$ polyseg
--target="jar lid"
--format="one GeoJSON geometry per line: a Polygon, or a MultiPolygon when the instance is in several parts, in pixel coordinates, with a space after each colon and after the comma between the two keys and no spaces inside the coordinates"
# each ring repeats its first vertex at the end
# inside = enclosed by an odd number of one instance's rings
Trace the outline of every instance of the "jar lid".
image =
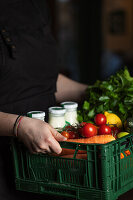
{"type": "Polygon", "coordinates": [[[50,107],[49,109],[49,113],[55,114],[58,115],[63,114],[61,115],[65,114],[66,110],[65,108],[57,106],[53,107],[50,107]]]}
{"type": "Polygon", "coordinates": [[[64,108],[69,109],[74,109],[78,107],[78,103],[69,101],[67,102],[62,102],[61,104],[64,108]]]}
{"type": "Polygon", "coordinates": [[[36,118],[45,117],[45,112],[43,111],[31,111],[27,113],[27,116],[32,118],[36,118]]]}

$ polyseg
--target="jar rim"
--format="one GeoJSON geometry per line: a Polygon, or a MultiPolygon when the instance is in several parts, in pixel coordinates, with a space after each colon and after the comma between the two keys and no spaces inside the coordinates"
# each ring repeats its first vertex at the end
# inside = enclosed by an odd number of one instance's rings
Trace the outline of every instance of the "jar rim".
{"type": "Polygon", "coordinates": [[[58,106],[54,106],[56,107],[50,107],[49,109],[49,113],[59,115],[64,115],[66,113],[66,109],[62,107],[58,106]]]}
{"type": "Polygon", "coordinates": [[[45,112],[43,111],[29,111],[27,114],[27,116],[35,118],[33,117],[45,117],[45,112]]]}
{"type": "Polygon", "coordinates": [[[77,102],[67,101],[66,102],[62,102],[61,105],[63,107],[67,109],[76,109],[78,107],[78,103],[77,102]]]}

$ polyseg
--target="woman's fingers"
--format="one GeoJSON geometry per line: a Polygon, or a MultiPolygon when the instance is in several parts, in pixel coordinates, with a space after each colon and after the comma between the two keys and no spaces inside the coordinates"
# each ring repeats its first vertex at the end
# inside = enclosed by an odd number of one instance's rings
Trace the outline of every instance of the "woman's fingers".
{"type": "Polygon", "coordinates": [[[50,150],[47,152],[52,153],[54,153],[52,152],[59,154],[61,153],[62,149],[59,143],[57,142],[60,141],[65,141],[66,139],[67,138],[63,136],[57,131],[52,127],[49,125],[48,124],[49,134],[48,133],[49,137],[45,138],[45,141],[41,141],[40,147],[41,149],[45,149],[45,145],[47,144],[48,145],[50,150]]]}
{"type": "Polygon", "coordinates": [[[67,139],[67,138],[63,136],[57,131],[52,127],[50,125],[50,130],[52,134],[57,141],[66,141],[67,139]]]}
{"type": "Polygon", "coordinates": [[[49,144],[50,145],[50,149],[53,151],[50,153],[56,152],[54,153],[60,154],[62,150],[61,146],[60,145],[53,136],[52,138],[51,136],[51,140],[49,144]]]}
{"type": "Polygon", "coordinates": [[[40,144],[36,144],[37,146],[41,151],[43,154],[43,151],[46,151],[48,153],[53,153],[54,152],[58,154],[61,153],[62,149],[59,144],[56,140],[51,134],[49,137],[47,137],[43,142],[42,140],[40,144]]]}

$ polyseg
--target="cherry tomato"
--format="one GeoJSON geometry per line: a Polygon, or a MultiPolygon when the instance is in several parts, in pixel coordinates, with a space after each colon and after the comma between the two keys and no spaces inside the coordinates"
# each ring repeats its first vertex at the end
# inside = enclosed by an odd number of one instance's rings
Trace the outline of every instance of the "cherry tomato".
{"type": "Polygon", "coordinates": [[[75,139],[79,138],[78,135],[79,134],[73,131],[69,131],[69,139],[75,139]]]}
{"type": "Polygon", "coordinates": [[[109,126],[105,125],[101,125],[98,130],[98,134],[101,135],[112,135],[111,130],[111,128],[109,126]]]}
{"type": "Polygon", "coordinates": [[[91,137],[95,135],[97,135],[97,130],[96,126],[90,123],[87,123],[83,126],[82,131],[82,136],[85,137],[91,137]]]}
{"type": "Polygon", "coordinates": [[[117,134],[122,131],[116,126],[112,127],[111,128],[111,132],[114,137],[117,138],[117,134]]]}
{"type": "Polygon", "coordinates": [[[65,130],[69,130],[73,127],[71,125],[67,125],[66,127],[65,125],[65,130]]]}
{"type": "Polygon", "coordinates": [[[60,135],[62,135],[68,139],[70,138],[70,134],[68,132],[64,131],[60,133],[62,134],[60,135]]]}
{"type": "Polygon", "coordinates": [[[100,113],[96,115],[94,119],[94,120],[97,126],[98,124],[99,126],[105,124],[106,124],[106,116],[103,114],[100,113]]]}
{"type": "Polygon", "coordinates": [[[86,123],[87,125],[87,122],[81,122],[79,127],[78,130],[79,134],[82,135],[83,127],[86,123]]]}

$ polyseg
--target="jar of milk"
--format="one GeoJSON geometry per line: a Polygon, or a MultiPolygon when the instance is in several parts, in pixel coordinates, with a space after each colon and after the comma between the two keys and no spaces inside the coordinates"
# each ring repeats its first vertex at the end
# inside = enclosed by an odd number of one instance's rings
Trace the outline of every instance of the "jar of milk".
{"type": "Polygon", "coordinates": [[[62,101],[61,106],[66,109],[65,117],[65,121],[69,122],[72,126],[73,125],[78,124],[77,115],[77,113],[78,103],[69,101],[65,102],[63,102],[62,101]]]}
{"type": "Polygon", "coordinates": [[[48,123],[56,129],[58,129],[58,130],[64,127],[65,125],[65,117],[66,109],[62,107],[57,106],[55,107],[50,107],[49,110],[49,118],[48,123]]]}

